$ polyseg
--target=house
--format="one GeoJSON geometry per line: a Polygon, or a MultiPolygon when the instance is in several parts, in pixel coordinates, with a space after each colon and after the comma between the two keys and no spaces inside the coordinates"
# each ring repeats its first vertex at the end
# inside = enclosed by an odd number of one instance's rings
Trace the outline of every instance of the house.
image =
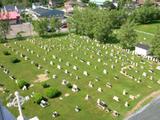
{"type": "Polygon", "coordinates": [[[7,5],[8,6],[4,6],[3,9],[4,11],[9,12],[15,11],[19,12],[18,7],[17,6],[7,5]]]}
{"type": "Polygon", "coordinates": [[[73,13],[73,8],[74,4],[72,0],[70,0],[66,2],[65,1],[64,6],[66,14],[70,14],[73,13]]]}
{"type": "MultiPolygon", "coordinates": [[[[143,5],[145,2],[145,0],[132,0],[139,5],[143,5]]],[[[150,2],[157,5],[160,5],[160,0],[151,0],[150,2]]]]}
{"type": "Polygon", "coordinates": [[[1,11],[0,14],[0,21],[9,21],[10,24],[15,24],[19,23],[20,19],[20,14],[18,12],[14,11],[4,12],[6,11],[1,11]]]}
{"type": "Polygon", "coordinates": [[[143,44],[139,43],[141,44],[137,44],[135,47],[135,54],[139,55],[146,56],[150,53],[149,51],[150,47],[147,45],[143,44]]]}
{"type": "Polygon", "coordinates": [[[43,8],[45,7],[40,7],[32,10],[32,15],[34,18],[32,19],[45,18],[43,17],[49,18],[53,17],[58,18],[64,18],[64,12],[60,10],[53,9],[43,8]]]}

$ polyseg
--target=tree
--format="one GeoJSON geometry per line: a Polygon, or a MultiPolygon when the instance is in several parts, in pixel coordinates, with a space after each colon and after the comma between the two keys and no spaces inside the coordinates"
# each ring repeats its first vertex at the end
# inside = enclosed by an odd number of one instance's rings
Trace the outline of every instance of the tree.
{"type": "Polygon", "coordinates": [[[133,1],[131,0],[118,0],[118,8],[121,9],[125,7],[126,5],[131,3],[133,1]]]}
{"type": "Polygon", "coordinates": [[[18,80],[17,83],[20,89],[21,89],[25,86],[28,88],[30,84],[23,80],[18,80]]]}
{"type": "Polygon", "coordinates": [[[38,36],[42,36],[46,35],[46,34],[48,30],[48,19],[46,18],[42,19],[41,19],[33,21],[34,30],[40,35],[38,36]]]}
{"type": "Polygon", "coordinates": [[[61,93],[61,92],[54,88],[49,88],[47,89],[46,90],[46,96],[50,98],[54,98],[59,96],[61,93]]]}
{"type": "Polygon", "coordinates": [[[10,25],[8,21],[0,21],[0,36],[1,42],[6,40],[8,38],[6,37],[8,32],[9,32],[10,28],[10,25]]]}
{"type": "Polygon", "coordinates": [[[155,20],[159,20],[160,16],[160,9],[158,7],[152,6],[143,6],[141,7],[140,7],[134,10],[130,17],[131,19],[132,20],[136,22],[137,23],[146,24],[147,23],[151,23],[155,20]]]}
{"type": "Polygon", "coordinates": [[[160,25],[157,29],[157,30],[152,41],[152,44],[151,51],[154,55],[160,59],[160,25]]]}
{"type": "Polygon", "coordinates": [[[89,0],[81,0],[81,2],[85,3],[89,3],[89,0]]]}
{"type": "Polygon", "coordinates": [[[55,18],[53,16],[50,20],[50,28],[52,32],[55,32],[56,22],[55,18]]]}
{"type": "Polygon", "coordinates": [[[127,23],[122,26],[121,25],[121,29],[119,37],[120,43],[124,49],[133,49],[137,41],[136,42],[137,36],[136,31],[134,29],[134,24],[131,22],[127,21],[127,23]]]}
{"type": "Polygon", "coordinates": [[[118,18],[115,13],[113,15],[112,12],[109,10],[100,9],[96,8],[89,7],[81,10],[77,9],[76,9],[73,14],[72,17],[69,18],[69,26],[70,30],[74,30],[75,33],[78,34],[87,36],[91,38],[92,39],[94,38],[98,40],[103,43],[107,42],[111,39],[112,31],[114,27],[114,25],[113,23],[118,20],[118,18]]]}
{"type": "Polygon", "coordinates": [[[46,99],[39,93],[35,93],[33,96],[34,102],[37,102],[35,103],[40,104],[42,100],[46,99]]]}
{"type": "Polygon", "coordinates": [[[3,7],[3,4],[1,0],[0,3],[0,8],[3,7]]]}

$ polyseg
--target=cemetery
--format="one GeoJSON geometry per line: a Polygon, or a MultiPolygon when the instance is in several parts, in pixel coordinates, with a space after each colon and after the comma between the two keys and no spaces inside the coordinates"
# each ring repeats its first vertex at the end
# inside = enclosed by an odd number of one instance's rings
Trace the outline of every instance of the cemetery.
{"type": "Polygon", "coordinates": [[[143,57],[136,55],[134,51],[122,49],[118,44],[100,44],[98,41],[89,39],[88,37],[75,35],[74,33],[60,37],[48,38],[43,39],[39,37],[28,38],[27,40],[21,41],[12,40],[7,43],[0,44],[0,94],[3,104],[6,105],[13,114],[19,115],[15,104],[14,106],[14,91],[18,90],[21,96],[20,98],[24,115],[29,117],[38,116],[42,120],[49,120],[53,119],[62,120],[112,120],[122,120],[126,115],[141,99],[153,92],[158,90],[160,86],[160,61],[156,59],[147,56],[143,57]]]}

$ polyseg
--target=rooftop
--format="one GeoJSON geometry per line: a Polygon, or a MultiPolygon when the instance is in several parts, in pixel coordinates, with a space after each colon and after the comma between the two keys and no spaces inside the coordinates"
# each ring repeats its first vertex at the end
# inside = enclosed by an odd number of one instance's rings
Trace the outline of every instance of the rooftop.
{"type": "Polygon", "coordinates": [[[20,17],[20,14],[15,11],[10,11],[12,12],[0,12],[0,20],[12,20],[16,19],[20,17]]]}
{"type": "Polygon", "coordinates": [[[54,17],[60,16],[64,16],[64,12],[63,11],[52,9],[54,10],[50,9],[41,8],[37,8],[33,10],[36,14],[38,14],[39,17],[49,17],[56,16],[54,17]]]}
{"type": "Polygon", "coordinates": [[[135,46],[143,49],[148,50],[149,50],[150,47],[148,45],[139,43],[140,44],[138,44],[135,46]]]}

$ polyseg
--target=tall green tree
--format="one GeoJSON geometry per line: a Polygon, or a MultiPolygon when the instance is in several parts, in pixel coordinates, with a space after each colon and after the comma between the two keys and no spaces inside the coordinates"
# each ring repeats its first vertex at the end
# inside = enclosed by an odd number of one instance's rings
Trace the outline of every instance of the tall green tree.
{"type": "Polygon", "coordinates": [[[128,22],[121,26],[121,28],[119,38],[121,46],[125,49],[133,49],[134,48],[137,41],[137,35],[135,30],[134,29],[134,23],[132,22],[126,21],[128,22]]]}
{"type": "Polygon", "coordinates": [[[3,7],[3,4],[1,0],[0,3],[0,8],[3,7]]]}
{"type": "Polygon", "coordinates": [[[8,33],[10,29],[10,25],[8,21],[0,21],[0,31],[1,41],[5,41],[7,38],[7,33],[8,33]]]}
{"type": "Polygon", "coordinates": [[[118,8],[121,9],[125,7],[126,5],[131,3],[133,1],[131,0],[118,0],[118,8]]]}
{"type": "Polygon", "coordinates": [[[152,41],[152,44],[151,51],[154,55],[160,59],[160,25],[157,29],[157,30],[152,41]]]}
{"type": "Polygon", "coordinates": [[[41,19],[34,21],[33,20],[33,24],[34,30],[40,35],[38,36],[42,36],[46,35],[46,34],[48,30],[48,19],[46,18],[42,19],[41,19]]]}
{"type": "Polygon", "coordinates": [[[50,28],[52,32],[55,32],[56,21],[54,17],[53,16],[50,20],[50,28]]]}
{"type": "Polygon", "coordinates": [[[81,2],[85,3],[89,3],[89,0],[81,0],[81,2]]]}

